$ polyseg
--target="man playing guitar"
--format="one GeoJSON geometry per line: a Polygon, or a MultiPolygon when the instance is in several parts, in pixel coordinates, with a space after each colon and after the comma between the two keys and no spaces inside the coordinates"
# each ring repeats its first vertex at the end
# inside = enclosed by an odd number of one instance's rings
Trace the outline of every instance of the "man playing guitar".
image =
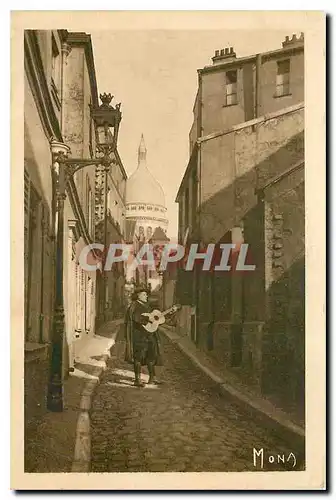
{"type": "Polygon", "coordinates": [[[141,367],[147,365],[149,375],[148,384],[159,384],[155,377],[155,366],[162,366],[162,361],[158,331],[158,326],[163,323],[165,314],[177,311],[177,305],[162,314],[159,310],[152,311],[148,303],[148,291],[144,288],[137,288],[133,295],[133,302],[127,310],[125,321],[125,331],[126,343],[125,360],[134,365],[135,380],[134,385],[138,387],[143,387],[144,385],[141,381],[141,367]]]}

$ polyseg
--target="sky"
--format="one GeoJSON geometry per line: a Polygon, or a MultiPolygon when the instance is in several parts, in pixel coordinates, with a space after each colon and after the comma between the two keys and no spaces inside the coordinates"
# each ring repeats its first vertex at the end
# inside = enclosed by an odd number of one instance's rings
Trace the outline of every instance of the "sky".
{"type": "Polygon", "coordinates": [[[143,132],[147,149],[147,163],[150,170],[162,186],[165,194],[169,227],[167,233],[169,237],[175,238],[177,233],[177,206],[175,198],[189,158],[189,132],[193,119],[193,107],[197,90],[197,70],[212,63],[211,58],[216,50],[232,46],[238,57],[280,48],[285,36],[293,33],[272,30],[254,31],[226,31],[146,30],[112,31],[91,31],[98,88],[98,93],[111,92],[115,97],[111,104],[121,102],[122,120],[119,132],[118,150],[128,176],[137,168],[137,149],[143,132]]]}

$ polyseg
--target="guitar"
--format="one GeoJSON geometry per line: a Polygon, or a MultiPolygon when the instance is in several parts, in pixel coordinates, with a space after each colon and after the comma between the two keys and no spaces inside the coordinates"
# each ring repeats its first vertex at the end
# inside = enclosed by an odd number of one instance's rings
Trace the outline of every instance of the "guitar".
{"type": "Polygon", "coordinates": [[[157,330],[159,326],[165,322],[165,316],[171,313],[175,313],[182,306],[178,305],[175,305],[170,308],[162,312],[161,311],[156,309],[154,310],[150,313],[142,313],[142,316],[144,316],[148,317],[148,323],[142,326],[150,333],[154,333],[157,330]]]}

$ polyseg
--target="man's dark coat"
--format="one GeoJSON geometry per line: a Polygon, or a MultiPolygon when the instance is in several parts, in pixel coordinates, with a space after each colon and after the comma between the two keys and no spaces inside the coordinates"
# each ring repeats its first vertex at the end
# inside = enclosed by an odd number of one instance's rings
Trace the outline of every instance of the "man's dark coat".
{"type": "MultiPolygon", "coordinates": [[[[155,365],[160,366],[163,364],[160,349],[160,341],[158,331],[152,334],[147,332],[142,326],[142,324],[146,324],[147,320],[145,316],[141,317],[141,311],[146,312],[144,311],[150,312],[150,309],[147,304],[140,304],[135,300],[129,307],[126,312],[124,325],[125,339],[126,346],[125,347],[125,361],[130,364],[134,364],[134,350],[138,349],[140,344],[145,347],[146,352],[146,345],[154,344],[156,354],[154,362],[155,365]]],[[[141,360],[142,365],[148,364],[144,355],[144,359],[141,360]]]]}

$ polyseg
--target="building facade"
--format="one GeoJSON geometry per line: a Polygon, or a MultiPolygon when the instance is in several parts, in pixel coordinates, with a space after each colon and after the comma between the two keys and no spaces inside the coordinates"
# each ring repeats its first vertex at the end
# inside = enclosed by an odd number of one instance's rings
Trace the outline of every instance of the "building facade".
{"type": "MultiPolygon", "coordinates": [[[[70,147],[72,157],[89,159],[96,157],[95,128],[89,108],[98,106],[98,96],[94,62],[90,35],[83,33],[71,33],[65,30],[26,30],[24,36],[25,95],[24,110],[24,249],[25,337],[25,418],[27,429],[37,421],[39,413],[45,411],[46,393],[48,384],[51,349],[56,276],[55,261],[56,242],[55,235],[56,200],[53,188],[53,168],[50,144],[53,139],[70,147]]],[[[95,241],[99,233],[101,224],[97,192],[97,180],[101,167],[89,166],[81,170],[68,182],[64,210],[64,238],[63,285],[65,324],[66,330],[63,346],[63,378],[74,369],[77,354],[85,341],[94,334],[97,315],[102,308],[100,304],[102,297],[97,301],[97,273],[99,285],[99,273],[84,271],[79,264],[79,255],[83,247],[95,241]]],[[[108,215],[108,240],[121,237],[124,230],[125,205],[124,201],[126,176],[119,156],[116,151],[113,169],[108,178],[109,204],[104,213],[108,215]],[[110,226],[116,230],[117,236],[111,233],[110,226]]],[[[117,286],[122,287],[118,274],[117,286]]]]}
{"type": "MultiPolygon", "coordinates": [[[[138,167],[128,180],[126,187],[126,220],[128,224],[133,224],[134,237],[133,238],[135,246],[133,250],[136,254],[142,245],[148,243],[154,235],[156,229],[160,228],[166,234],[168,226],[168,221],[166,215],[165,199],[163,189],[148,169],[147,164],[147,150],[145,144],[143,135],[142,135],[138,151],[138,167]]],[[[128,266],[128,271],[127,280],[138,282],[144,281],[154,289],[160,285],[161,281],[155,270],[146,269],[144,266],[138,266],[138,269],[133,269],[132,266],[128,266]]]]}
{"type": "Polygon", "coordinates": [[[198,71],[199,83],[194,110],[194,120],[190,133],[190,158],[176,200],[179,204],[179,242],[187,246],[195,242],[205,249],[210,242],[218,246],[223,243],[235,244],[237,250],[242,243],[248,243],[247,263],[256,266],[253,272],[237,272],[233,264],[238,255],[232,252],[230,272],[217,271],[212,267],[209,272],[202,272],[197,264],[193,271],[179,270],[176,299],[184,305],[179,316],[178,328],[181,334],[188,334],[198,345],[240,376],[242,380],[286,410],[299,413],[299,418],[304,418],[304,149],[304,41],[302,36],[286,38],[281,49],[238,59],[232,48],[216,51],[212,65],[198,71]]]}

